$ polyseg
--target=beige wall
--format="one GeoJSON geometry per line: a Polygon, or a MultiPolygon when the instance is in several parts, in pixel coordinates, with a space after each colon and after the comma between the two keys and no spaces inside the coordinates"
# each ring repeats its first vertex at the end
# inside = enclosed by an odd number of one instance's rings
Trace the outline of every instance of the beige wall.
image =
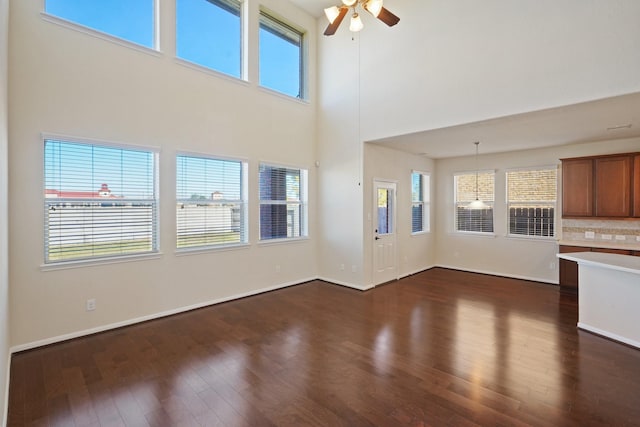
{"type": "Polygon", "coordinates": [[[8,126],[7,107],[7,93],[8,23],[8,0],[0,0],[0,424],[5,425],[6,421],[6,414],[7,390],[9,374],[8,367],[10,341],[9,306],[8,301],[9,297],[8,276],[8,217],[7,213],[8,193],[7,180],[8,176],[7,147],[8,126]]]}
{"type": "MultiPolygon", "coordinates": [[[[571,145],[533,150],[484,155],[478,156],[478,167],[482,170],[495,170],[495,197],[494,222],[495,236],[490,237],[455,233],[454,228],[454,190],[453,177],[455,173],[475,170],[475,157],[451,158],[436,161],[436,242],[437,252],[436,263],[441,266],[472,271],[530,279],[552,283],[558,283],[558,272],[556,256],[558,245],[556,240],[539,240],[507,237],[507,216],[505,194],[505,170],[512,168],[547,166],[558,166],[561,158],[637,151],[640,146],[640,139],[629,139],[571,145]]],[[[561,230],[561,192],[559,188],[557,216],[558,224],[556,230],[561,230]]]]}
{"type": "MultiPolygon", "coordinates": [[[[316,258],[315,125],[316,111],[315,56],[309,56],[310,102],[302,102],[265,91],[257,86],[257,1],[247,2],[251,18],[248,41],[250,79],[248,83],[204,73],[179,64],[174,60],[173,0],[160,0],[161,54],[142,53],[41,19],[42,1],[13,1],[11,11],[9,79],[10,83],[9,219],[15,232],[11,234],[11,315],[12,345],[18,349],[133,320],[307,280],[317,276],[316,258]],[[161,256],[157,259],[47,271],[41,269],[43,248],[42,175],[43,151],[41,132],[160,148],[160,228],[161,256]],[[175,154],[184,151],[241,158],[249,161],[249,248],[180,256],[175,255],[175,154]],[[260,161],[301,167],[310,170],[309,225],[310,239],[290,244],[258,244],[257,173],[260,161]],[[87,298],[96,298],[96,311],[84,311],[87,298]]],[[[259,3],[308,30],[310,52],[315,52],[316,20],[286,2],[270,0],[259,3]]]]}

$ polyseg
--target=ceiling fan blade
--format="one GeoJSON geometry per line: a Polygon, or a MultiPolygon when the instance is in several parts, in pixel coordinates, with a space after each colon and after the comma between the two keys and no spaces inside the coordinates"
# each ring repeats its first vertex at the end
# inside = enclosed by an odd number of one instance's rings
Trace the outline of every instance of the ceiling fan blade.
{"type": "Polygon", "coordinates": [[[378,16],[379,21],[380,20],[390,27],[396,25],[400,20],[400,18],[391,12],[387,9],[383,7],[382,7],[380,12],[378,16]]]}
{"type": "Polygon", "coordinates": [[[324,35],[327,36],[334,35],[347,13],[349,8],[342,6],[344,7],[340,7],[338,16],[335,19],[332,23],[330,23],[324,32],[324,35]]]}

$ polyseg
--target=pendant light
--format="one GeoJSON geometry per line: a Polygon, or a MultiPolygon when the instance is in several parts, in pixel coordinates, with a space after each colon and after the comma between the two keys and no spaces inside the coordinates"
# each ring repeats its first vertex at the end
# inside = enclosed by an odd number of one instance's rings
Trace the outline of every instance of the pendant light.
{"type": "Polygon", "coordinates": [[[478,147],[480,143],[479,141],[474,142],[476,149],[475,159],[476,165],[475,188],[476,199],[467,205],[467,209],[472,209],[476,210],[481,209],[486,209],[490,207],[479,199],[479,190],[478,177],[479,173],[478,168],[478,147]]]}

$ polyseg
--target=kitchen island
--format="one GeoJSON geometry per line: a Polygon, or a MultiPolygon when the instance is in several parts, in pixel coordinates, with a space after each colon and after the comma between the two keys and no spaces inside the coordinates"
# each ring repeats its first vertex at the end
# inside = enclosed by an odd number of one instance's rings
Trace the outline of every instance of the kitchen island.
{"type": "Polygon", "coordinates": [[[635,347],[640,348],[640,257],[606,253],[592,252],[560,253],[559,258],[577,262],[579,270],[578,308],[579,312],[578,327],[583,329],[635,347]]]}

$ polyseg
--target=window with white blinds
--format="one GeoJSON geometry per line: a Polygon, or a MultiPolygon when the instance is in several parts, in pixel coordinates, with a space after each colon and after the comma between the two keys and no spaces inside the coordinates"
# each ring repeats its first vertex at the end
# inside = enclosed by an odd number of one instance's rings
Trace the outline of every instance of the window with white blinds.
{"type": "Polygon", "coordinates": [[[555,237],[555,210],[557,194],[557,167],[546,167],[541,168],[510,170],[506,172],[507,188],[507,205],[509,216],[509,235],[537,237],[555,237]]]}
{"type": "Polygon", "coordinates": [[[242,27],[241,4],[239,0],[176,0],[176,53],[178,57],[199,65],[239,78],[241,77],[242,53],[242,27]]]}
{"type": "Polygon", "coordinates": [[[112,257],[127,255],[158,252],[158,205],[156,184],[157,180],[157,153],[153,151],[55,139],[45,139],[44,159],[45,263],[112,257]]]}
{"type": "Polygon", "coordinates": [[[295,238],[307,236],[307,170],[297,169],[261,164],[259,168],[260,225],[260,240],[295,238]]]}
{"type": "Polygon", "coordinates": [[[428,232],[430,229],[430,222],[429,218],[430,208],[430,196],[429,192],[430,188],[430,175],[417,172],[412,172],[411,178],[412,192],[412,204],[411,208],[412,216],[412,233],[428,232]]]}
{"type": "Polygon", "coordinates": [[[493,215],[493,211],[495,188],[495,172],[468,173],[456,174],[454,178],[455,202],[455,223],[456,231],[465,232],[490,233],[494,233],[493,215]],[[484,202],[487,207],[482,209],[470,209],[470,203],[477,199],[484,202]]]}
{"type": "Polygon", "coordinates": [[[186,155],[177,155],[176,182],[177,199],[176,214],[177,236],[177,249],[201,248],[240,244],[247,243],[246,180],[246,163],[241,161],[186,155]]]}

